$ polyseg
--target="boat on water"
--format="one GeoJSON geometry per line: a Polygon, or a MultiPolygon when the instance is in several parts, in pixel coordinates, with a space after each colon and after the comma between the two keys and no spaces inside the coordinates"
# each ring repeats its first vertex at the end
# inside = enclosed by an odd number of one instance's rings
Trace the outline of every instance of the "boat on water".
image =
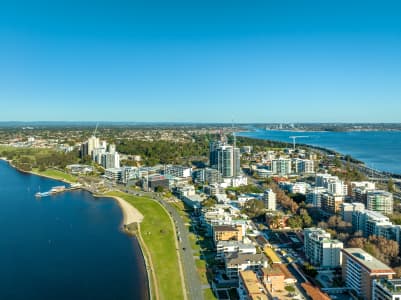
{"type": "Polygon", "coordinates": [[[39,192],[35,194],[35,197],[41,198],[42,197],[46,197],[51,195],[50,192],[39,192]]]}
{"type": "Polygon", "coordinates": [[[42,198],[40,197],[45,197],[62,192],[66,190],[66,186],[62,185],[64,186],[56,186],[50,189],[49,191],[45,192],[37,192],[35,195],[35,197],[42,198]]]}
{"type": "Polygon", "coordinates": [[[52,194],[64,191],[66,188],[63,184],[62,186],[56,186],[51,189],[50,192],[52,194]]]}

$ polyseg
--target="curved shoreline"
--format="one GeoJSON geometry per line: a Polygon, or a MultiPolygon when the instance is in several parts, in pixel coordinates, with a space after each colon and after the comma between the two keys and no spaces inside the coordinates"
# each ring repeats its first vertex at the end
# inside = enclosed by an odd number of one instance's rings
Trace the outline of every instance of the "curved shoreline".
{"type": "MultiPolygon", "coordinates": [[[[144,242],[140,233],[140,224],[144,217],[136,208],[123,199],[117,196],[98,194],[93,193],[91,190],[81,187],[81,189],[91,193],[92,196],[96,198],[110,198],[116,201],[122,212],[123,217],[122,224],[124,229],[126,225],[134,223],[138,224],[138,240],[140,247],[141,252],[146,271],[148,291],[149,291],[149,299],[152,299],[152,290],[150,281],[151,275],[153,279],[155,275],[153,271],[154,269],[151,260],[149,252],[145,243],[144,242]]],[[[37,176],[58,181],[70,184],[74,183],[65,179],[61,179],[57,178],[47,175],[37,173],[32,171],[28,171],[22,170],[18,168],[9,160],[1,156],[0,159],[6,162],[13,168],[20,172],[37,176]]],[[[160,299],[156,288],[156,299],[160,299]]],[[[129,233],[124,230],[127,234],[129,233]]]]}
{"type": "MultiPolygon", "coordinates": [[[[368,166],[367,166],[365,162],[350,155],[349,155],[354,162],[354,163],[358,164],[368,170],[372,171],[376,173],[380,173],[385,176],[388,176],[396,178],[401,178],[401,173],[396,173],[383,170],[374,169],[368,166]]],[[[324,148],[326,147],[312,145],[304,143],[297,143],[297,145],[302,147],[320,151],[326,152],[326,154],[339,155],[345,157],[346,155],[341,152],[328,148],[324,148]]],[[[244,132],[242,131],[236,133],[237,136],[245,138],[263,141],[266,141],[274,143],[282,143],[287,144],[291,147],[291,143],[278,140],[267,139],[250,136],[242,135],[237,135],[239,133],[244,132]]],[[[246,132],[250,132],[252,131],[248,131],[246,132]]]]}

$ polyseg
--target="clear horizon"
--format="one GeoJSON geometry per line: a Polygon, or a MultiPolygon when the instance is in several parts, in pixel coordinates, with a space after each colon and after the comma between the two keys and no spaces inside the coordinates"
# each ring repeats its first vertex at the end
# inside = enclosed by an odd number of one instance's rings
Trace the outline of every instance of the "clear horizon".
{"type": "Polygon", "coordinates": [[[401,4],[396,1],[339,1],[331,3],[319,1],[254,1],[251,5],[246,1],[161,2],[118,1],[112,3],[105,1],[70,1],[66,4],[49,1],[18,1],[0,4],[0,96],[1,102],[0,121],[70,121],[137,122],[212,123],[249,123],[401,123],[401,85],[401,4]]]}

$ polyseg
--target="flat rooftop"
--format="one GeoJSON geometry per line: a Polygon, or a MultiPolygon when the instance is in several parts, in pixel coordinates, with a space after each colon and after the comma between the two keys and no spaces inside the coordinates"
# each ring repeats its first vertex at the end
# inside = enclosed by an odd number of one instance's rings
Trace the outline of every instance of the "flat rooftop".
{"type": "Polygon", "coordinates": [[[395,272],[390,267],[378,260],[362,249],[360,248],[344,248],[346,249],[342,249],[343,255],[344,254],[350,257],[356,261],[360,264],[366,269],[373,273],[386,273],[395,274],[395,272]]]}
{"type": "Polygon", "coordinates": [[[273,264],[281,263],[281,259],[278,257],[276,253],[272,248],[268,247],[264,247],[264,251],[267,256],[269,257],[273,264]]]}
{"type": "Polygon", "coordinates": [[[240,271],[240,275],[247,291],[249,296],[253,299],[267,300],[267,296],[260,291],[260,288],[261,284],[256,275],[253,271],[249,270],[245,270],[247,271],[240,271]]]}

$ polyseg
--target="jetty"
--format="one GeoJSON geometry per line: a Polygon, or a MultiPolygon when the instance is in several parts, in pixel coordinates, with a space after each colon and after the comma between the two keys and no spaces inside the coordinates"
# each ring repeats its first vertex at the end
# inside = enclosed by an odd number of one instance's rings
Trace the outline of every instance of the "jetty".
{"type": "Polygon", "coordinates": [[[71,184],[70,187],[67,187],[63,185],[61,186],[56,186],[52,188],[48,191],[44,192],[37,192],[35,195],[35,197],[39,198],[46,197],[64,192],[79,189],[81,188],[81,184],[77,183],[78,184],[71,184]]]}

